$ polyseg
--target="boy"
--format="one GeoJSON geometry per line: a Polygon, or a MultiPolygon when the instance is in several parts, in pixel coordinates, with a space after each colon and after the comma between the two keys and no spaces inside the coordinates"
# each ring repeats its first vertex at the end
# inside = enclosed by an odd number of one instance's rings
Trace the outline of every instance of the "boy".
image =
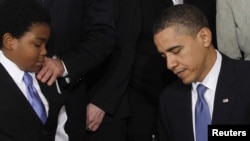
{"type": "Polygon", "coordinates": [[[0,54],[0,116],[0,141],[19,141],[17,140],[25,141],[55,141],[55,134],[64,130],[57,127],[58,119],[58,115],[66,97],[58,92],[56,86],[49,87],[38,82],[35,77],[35,73],[38,72],[43,65],[46,54],[46,44],[50,34],[50,20],[49,16],[43,8],[33,0],[2,0],[0,3],[0,36],[1,38],[0,43],[1,47],[0,54]],[[27,84],[26,80],[28,80],[31,85],[27,84]]]}

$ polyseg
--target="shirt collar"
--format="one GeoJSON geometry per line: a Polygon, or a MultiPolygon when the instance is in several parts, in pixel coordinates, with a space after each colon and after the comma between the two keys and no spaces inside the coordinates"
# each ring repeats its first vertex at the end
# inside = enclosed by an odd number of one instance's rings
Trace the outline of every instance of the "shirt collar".
{"type": "Polygon", "coordinates": [[[15,82],[19,84],[22,83],[22,79],[24,74],[24,71],[23,71],[13,62],[9,59],[3,54],[2,50],[0,50],[0,63],[2,64],[9,74],[13,79],[15,82]]]}

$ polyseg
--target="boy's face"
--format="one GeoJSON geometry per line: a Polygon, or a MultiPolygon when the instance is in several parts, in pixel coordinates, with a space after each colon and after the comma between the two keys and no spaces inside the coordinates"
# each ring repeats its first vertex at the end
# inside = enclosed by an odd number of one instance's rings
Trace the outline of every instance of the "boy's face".
{"type": "Polygon", "coordinates": [[[46,45],[47,42],[50,34],[50,29],[49,25],[40,23],[36,23],[31,26],[30,30],[18,39],[14,38],[11,54],[11,60],[18,65],[18,67],[24,71],[34,72],[38,72],[43,65],[45,56],[47,54],[46,45]]]}

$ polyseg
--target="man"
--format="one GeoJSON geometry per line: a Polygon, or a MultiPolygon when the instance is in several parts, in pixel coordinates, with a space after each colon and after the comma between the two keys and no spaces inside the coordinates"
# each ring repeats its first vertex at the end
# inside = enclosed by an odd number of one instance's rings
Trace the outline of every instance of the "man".
{"type": "MultiPolygon", "coordinates": [[[[45,64],[42,70],[38,74],[38,79],[51,85],[58,76],[59,76],[58,82],[64,91],[69,91],[70,95],[67,101],[66,107],[68,116],[67,123],[65,127],[66,131],[69,135],[69,140],[76,141],[83,141],[81,140],[93,141],[93,138],[98,138],[98,140],[107,140],[111,141],[111,137],[117,140],[118,133],[112,132],[111,130],[119,132],[121,128],[119,127],[115,127],[107,126],[108,129],[99,127],[103,120],[106,116],[105,112],[107,111],[103,106],[96,102],[90,100],[94,95],[86,94],[85,81],[89,71],[99,65],[109,56],[113,49],[116,38],[115,28],[115,24],[113,16],[113,6],[112,4],[113,0],[36,0],[47,9],[51,17],[51,27],[52,33],[48,43],[48,55],[55,58],[53,60],[48,58],[45,59],[45,64]],[[99,128],[98,133],[101,132],[105,137],[100,135],[95,132],[99,128]],[[53,76],[52,70],[56,70],[56,74],[53,76]],[[86,127],[89,131],[86,131],[86,127]],[[63,61],[64,67],[62,64],[63,61]]],[[[103,99],[98,96],[98,100],[103,101],[103,99]]],[[[115,122],[118,120],[114,120],[111,122],[115,122]]]]}
{"type": "MultiPolygon", "coordinates": [[[[95,68],[94,72],[88,67],[97,65],[94,59],[90,55],[104,52],[106,46],[105,41],[111,43],[115,38],[108,36],[110,32],[103,36],[95,36],[101,38],[95,42],[98,46],[80,46],[84,53],[79,60],[71,59],[75,56],[61,57],[71,51],[69,50],[57,55],[63,60],[68,71],[69,77],[76,76],[81,76],[78,72],[83,73],[88,72],[83,78],[87,79],[88,89],[88,103],[86,115],[87,119],[87,126],[91,131],[86,133],[91,136],[87,141],[96,140],[121,141],[126,140],[126,133],[128,132],[129,140],[152,140],[152,134],[156,134],[155,126],[158,106],[158,97],[166,81],[172,81],[172,73],[165,71],[163,59],[158,54],[153,41],[151,29],[155,19],[169,4],[164,1],[158,1],[146,0],[142,1],[132,0],[114,0],[114,8],[118,32],[117,43],[111,55],[105,60],[102,53],[94,56],[106,61],[101,67],[95,68]],[[88,54],[88,49],[94,49],[101,47],[95,52],[88,54]],[[124,120],[130,115],[129,122],[124,120]],[[161,76],[165,76],[170,78],[165,79],[161,76]],[[82,68],[89,68],[83,71],[82,68]],[[64,61],[69,59],[68,63],[64,61]],[[143,9],[143,14],[140,13],[143,9]],[[128,102],[128,96],[130,99],[128,102]],[[126,123],[128,123],[128,129],[126,123]]],[[[88,27],[83,27],[89,30],[88,34],[92,31],[96,33],[107,33],[100,29],[105,28],[108,32],[112,24],[112,19],[106,17],[112,9],[108,0],[98,0],[96,3],[91,0],[91,4],[96,4],[100,8],[106,8],[103,10],[94,11],[96,6],[89,7],[91,13],[94,12],[99,13],[95,18],[102,19],[105,21],[99,21],[100,24],[95,24],[91,26],[98,25],[103,27],[95,30],[88,29],[88,27]],[[100,16],[99,11],[105,15],[100,16]],[[106,5],[101,6],[104,2],[106,5]]],[[[76,120],[69,120],[76,123],[80,120],[83,121],[71,127],[75,130],[72,134],[79,133],[79,136],[85,132],[76,128],[80,127],[84,128],[82,122],[85,122],[85,113],[76,109],[85,108],[83,102],[85,94],[79,90],[81,98],[77,97],[72,102],[82,103],[82,105],[77,106],[68,114],[81,115],[77,116],[76,120]]],[[[83,81],[79,77],[76,82],[72,77],[70,80],[71,85],[75,85],[78,80],[83,81]]],[[[90,16],[88,24],[95,21],[90,16]]],[[[73,12],[69,15],[77,16],[73,12]]],[[[71,9],[78,9],[75,6],[71,9]]],[[[50,75],[50,71],[48,71],[47,75],[50,75]]],[[[85,39],[84,41],[92,42],[85,39]]],[[[69,33],[65,35],[71,36],[69,33]]],[[[59,45],[58,50],[61,50],[59,45]]],[[[50,4],[48,0],[47,5],[50,4]]],[[[44,68],[46,69],[47,64],[44,68]]]]}
{"type": "Polygon", "coordinates": [[[44,59],[47,53],[47,51],[45,47],[50,35],[50,18],[46,10],[37,3],[32,0],[1,0],[0,3],[0,46],[0,77],[1,75],[0,84],[0,125],[1,123],[0,132],[0,141],[7,141],[19,140],[28,141],[58,141],[58,136],[63,136],[67,137],[62,127],[64,126],[60,119],[58,121],[58,115],[66,115],[62,107],[65,101],[65,95],[59,93],[56,85],[48,86],[37,81],[35,73],[39,71],[44,63],[44,59]]]}
{"type": "Polygon", "coordinates": [[[159,52],[166,60],[166,64],[167,68],[175,73],[180,79],[167,87],[165,89],[162,93],[160,100],[160,120],[159,129],[160,133],[159,138],[160,141],[172,140],[179,141],[200,141],[200,137],[200,135],[205,138],[201,139],[203,141],[207,141],[207,124],[250,124],[249,112],[250,104],[250,88],[248,85],[250,82],[250,75],[248,71],[250,68],[250,63],[248,62],[233,60],[218,52],[211,43],[212,36],[208,24],[207,20],[202,12],[193,6],[184,4],[168,8],[155,23],[153,30],[155,43],[159,52]],[[201,83],[206,91],[202,93],[206,95],[202,102],[204,107],[207,107],[206,111],[202,111],[207,115],[202,119],[208,119],[201,129],[198,120],[201,120],[197,109],[201,101],[200,91],[196,91],[196,87],[200,88],[201,83]],[[200,133],[200,131],[204,131],[204,133],[200,133]]]}
{"type": "MultiPolygon", "coordinates": [[[[95,69],[87,78],[87,82],[92,82],[88,85],[89,90],[88,92],[95,96],[90,100],[101,105],[110,119],[119,119],[123,120],[123,123],[116,123],[117,125],[122,124],[124,129],[123,138],[118,141],[152,141],[152,134],[155,138],[156,130],[156,121],[158,105],[158,100],[160,92],[165,85],[175,79],[172,73],[166,70],[163,65],[164,61],[157,52],[156,48],[153,41],[152,31],[152,27],[155,19],[160,15],[162,11],[170,5],[166,1],[142,0],[115,0],[114,3],[118,35],[116,44],[111,56],[106,60],[105,64],[100,67],[95,69]]],[[[107,125],[111,125],[108,119],[107,121],[107,125]]]]}
{"type": "Polygon", "coordinates": [[[153,41],[152,28],[155,19],[168,7],[177,4],[189,3],[194,5],[205,11],[210,20],[212,26],[215,24],[215,0],[152,0],[115,0],[114,3],[117,27],[118,31],[118,37],[116,45],[111,57],[102,66],[95,69],[87,78],[89,89],[89,93],[95,96],[90,100],[101,105],[110,116],[117,119],[123,118],[128,116],[127,127],[127,141],[151,141],[152,137],[157,139],[156,123],[159,95],[163,87],[167,85],[175,79],[171,73],[163,67],[164,62],[157,52],[156,48],[153,41]]]}

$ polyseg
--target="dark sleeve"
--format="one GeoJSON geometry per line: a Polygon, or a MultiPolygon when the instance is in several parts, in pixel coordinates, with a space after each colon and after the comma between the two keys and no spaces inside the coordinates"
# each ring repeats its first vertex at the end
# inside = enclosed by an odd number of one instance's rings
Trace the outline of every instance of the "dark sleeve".
{"type": "Polygon", "coordinates": [[[165,102],[164,98],[166,97],[163,96],[165,92],[163,91],[161,94],[161,96],[159,100],[159,111],[158,122],[157,127],[158,127],[157,129],[158,133],[157,137],[158,141],[168,141],[170,140],[169,133],[168,125],[166,123],[168,122],[166,121],[167,119],[164,108],[165,106],[165,102]]]}
{"type": "Polygon", "coordinates": [[[157,137],[158,141],[167,141],[166,132],[164,129],[162,120],[160,119],[159,118],[158,125],[158,136],[157,137]]]}
{"type": "Polygon", "coordinates": [[[107,64],[108,64],[106,71],[103,76],[99,78],[99,82],[94,86],[92,88],[92,92],[94,96],[91,100],[91,103],[93,103],[102,109],[106,112],[112,115],[116,114],[120,103],[124,97],[125,92],[128,86],[128,83],[130,79],[131,71],[135,56],[136,45],[139,34],[141,29],[140,12],[140,6],[139,8],[140,1],[132,0],[119,0],[119,4],[117,1],[115,6],[116,8],[115,13],[118,17],[116,23],[117,23],[118,35],[117,42],[114,50],[112,56],[107,64]]]}
{"type": "Polygon", "coordinates": [[[84,12],[84,16],[82,22],[82,41],[80,45],[65,53],[59,56],[64,62],[69,74],[70,79],[73,84],[76,83],[83,78],[86,73],[98,65],[110,54],[113,49],[116,38],[115,29],[112,0],[87,0],[82,8],[85,8],[84,12]]]}

